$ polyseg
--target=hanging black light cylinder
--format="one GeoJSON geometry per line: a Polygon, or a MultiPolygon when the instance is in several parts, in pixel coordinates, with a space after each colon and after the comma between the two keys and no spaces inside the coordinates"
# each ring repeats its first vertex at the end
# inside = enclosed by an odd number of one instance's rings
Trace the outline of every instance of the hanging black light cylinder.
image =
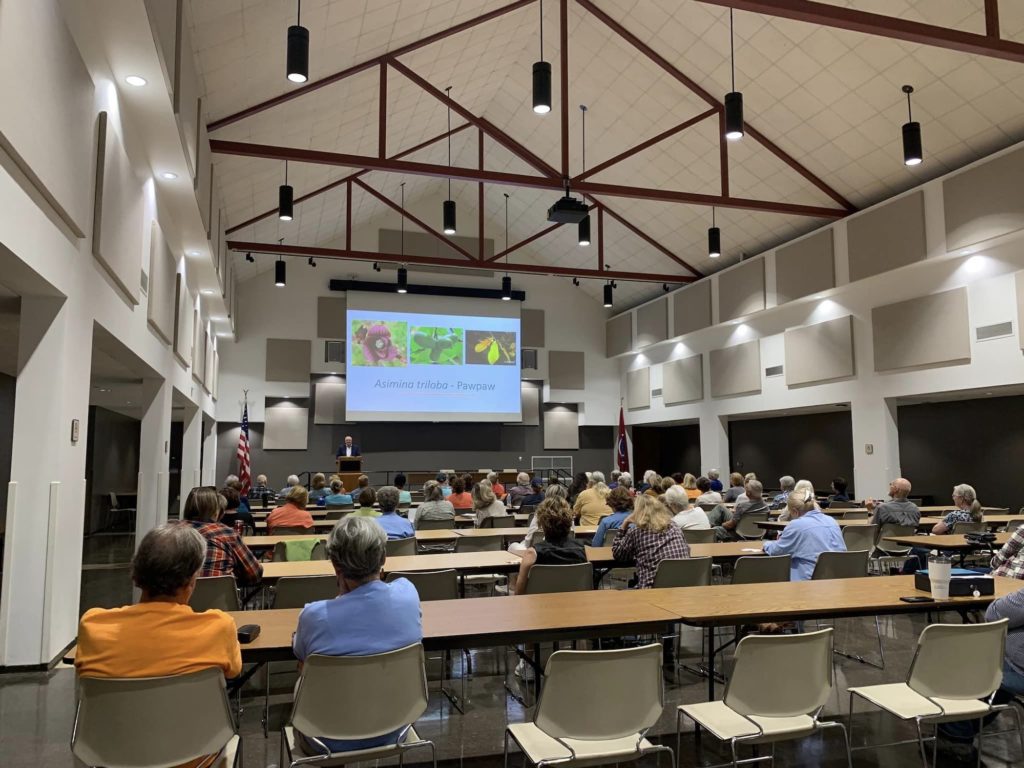
{"type": "Polygon", "coordinates": [[[501,299],[504,301],[510,301],[512,297],[512,281],[510,275],[505,275],[502,279],[502,294],[501,299]]]}
{"type": "Polygon", "coordinates": [[[578,228],[578,244],[581,246],[589,246],[591,243],[591,234],[590,217],[588,213],[579,223],[578,228]]]}
{"type": "Polygon", "coordinates": [[[286,285],[286,264],[280,257],[275,263],[275,286],[282,287],[286,285]]]}
{"type": "Polygon", "coordinates": [[[291,221],[293,218],[293,187],[288,184],[279,185],[279,219],[283,221],[291,221]]]}
{"type": "Polygon", "coordinates": [[[920,123],[916,121],[906,122],[902,127],[903,149],[904,163],[908,166],[913,166],[921,163],[923,159],[923,153],[921,127],[920,123]]]}
{"type": "Polygon", "coordinates": [[[605,283],[603,290],[603,306],[607,308],[613,306],[613,287],[611,283],[605,283]]]}
{"type": "Polygon", "coordinates": [[[446,200],[443,204],[443,232],[446,234],[456,234],[456,203],[452,200],[446,200]]]}
{"type": "Polygon", "coordinates": [[[403,294],[407,293],[408,289],[408,277],[407,268],[403,267],[399,267],[397,271],[397,284],[396,288],[398,293],[403,294]]]}
{"type": "Polygon", "coordinates": [[[737,140],[743,137],[744,133],[743,100],[743,93],[734,91],[726,94],[724,99],[725,113],[725,138],[732,140],[737,140]]]}
{"type": "Polygon", "coordinates": [[[309,32],[307,28],[296,24],[288,27],[286,60],[287,66],[287,80],[296,83],[304,83],[308,80],[309,66],[309,32]]]}
{"type": "Polygon", "coordinates": [[[546,61],[538,61],[533,64],[533,112],[540,114],[546,114],[550,112],[552,107],[552,71],[551,64],[546,61]]]}
{"type": "Polygon", "coordinates": [[[714,226],[708,229],[708,255],[712,258],[718,258],[721,254],[721,232],[719,227],[714,226]]]}

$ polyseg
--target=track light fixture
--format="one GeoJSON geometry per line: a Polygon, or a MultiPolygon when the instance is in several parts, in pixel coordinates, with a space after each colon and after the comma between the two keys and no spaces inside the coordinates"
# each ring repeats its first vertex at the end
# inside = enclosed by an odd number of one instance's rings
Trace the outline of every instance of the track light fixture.
{"type": "Polygon", "coordinates": [[[288,161],[285,159],[285,183],[279,186],[279,219],[283,221],[291,221],[293,218],[293,188],[288,183],[288,161]]]}
{"type": "Polygon", "coordinates": [[[287,79],[294,83],[304,83],[308,80],[309,62],[309,30],[301,25],[301,0],[297,0],[297,17],[296,24],[288,27],[286,59],[287,69],[287,79]]]}
{"type": "Polygon", "coordinates": [[[251,253],[252,252],[247,252],[245,258],[246,262],[251,263],[255,263],[255,259],[251,253]]]}
{"type": "Polygon", "coordinates": [[[908,122],[902,125],[904,164],[908,166],[914,166],[920,164],[923,159],[923,149],[920,123],[913,120],[911,109],[911,95],[915,89],[910,85],[904,85],[901,90],[906,94],[908,109],[908,122]]]}
{"type": "Polygon", "coordinates": [[[551,111],[552,103],[552,74],[551,63],[544,61],[543,42],[543,0],[539,0],[539,20],[540,60],[533,64],[533,111],[538,114],[546,114],[551,111]]]}
{"type": "Polygon", "coordinates": [[[578,278],[573,276],[572,280],[572,284],[577,287],[581,286],[580,285],[580,282],[578,278]]]}
{"type": "Polygon", "coordinates": [[[670,286],[666,283],[663,283],[663,290],[664,292],[668,292],[670,290],[670,286]]]}
{"type": "Polygon", "coordinates": [[[373,262],[373,268],[375,272],[381,272],[381,269],[378,262],[373,262]]]}
{"type": "Polygon", "coordinates": [[[397,284],[396,289],[398,294],[406,294],[408,291],[408,274],[406,266],[400,266],[397,271],[397,284]]]}
{"type": "MultiPolygon", "coordinates": [[[[510,301],[512,297],[512,280],[507,270],[502,280],[502,294],[501,299],[504,301],[510,301]]],[[[505,256],[506,268],[508,261],[508,226],[509,216],[508,212],[509,200],[510,195],[504,192],[505,202],[505,256]]]]}
{"type": "MultiPolygon", "coordinates": [[[[591,245],[591,230],[589,213],[580,220],[578,227],[578,245],[585,247],[591,245]]],[[[586,172],[585,153],[585,116],[588,109],[586,105],[580,105],[581,115],[581,128],[582,138],[581,142],[582,158],[582,171],[586,172]]]]}
{"type": "Polygon", "coordinates": [[[317,265],[315,259],[311,256],[310,256],[307,261],[310,267],[314,267],[314,269],[317,265]]]}
{"type": "Polygon", "coordinates": [[[724,103],[725,115],[724,119],[725,125],[725,137],[730,140],[737,140],[743,137],[744,133],[743,106],[743,94],[736,90],[735,77],[735,60],[733,22],[733,11],[731,7],[729,13],[730,36],[731,83],[733,89],[725,96],[724,103]]]}
{"type": "Polygon", "coordinates": [[[720,229],[716,226],[715,217],[715,208],[712,206],[712,212],[713,220],[712,227],[708,229],[708,256],[711,258],[718,258],[721,254],[721,234],[720,229]]]}
{"type": "MultiPolygon", "coordinates": [[[[451,198],[451,178],[449,174],[448,181],[448,197],[443,204],[443,233],[451,235],[456,233],[456,204],[451,198]]],[[[452,165],[451,156],[451,108],[450,93],[452,86],[448,86],[445,90],[448,97],[448,136],[447,140],[448,148],[448,166],[450,171],[452,165]]]]}
{"type": "Polygon", "coordinates": [[[609,308],[613,306],[613,284],[609,282],[603,286],[603,307],[609,308]]]}

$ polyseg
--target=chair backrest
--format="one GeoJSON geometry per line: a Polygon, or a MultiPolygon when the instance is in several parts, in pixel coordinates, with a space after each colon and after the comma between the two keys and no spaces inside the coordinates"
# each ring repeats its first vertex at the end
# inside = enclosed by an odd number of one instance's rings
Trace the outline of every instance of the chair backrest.
{"type": "Polygon", "coordinates": [[[71,747],[75,756],[88,766],[160,766],[185,764],[196,758],[219,752],[234,735],[234,727],[225,688],[223,673],[218,667],[185,675],[127,679],[82,677],[78,679],[78,702],[71,747]]]}
{"type": "Polygon", "coordinates": [[[919,507],[923,505],[923,498],[908,497],[907,501],[919,507]]]}
{"type": "Polygon", "coordinates": [[[455,542],[455,552],[461,553],[470,552],[497,551],[501,550],[502,539],[498,537],[459,536],[455,542]]]}
{"type": "Polygon", "coordinates": [[[313,534],[315,529],[313,527],[291,526],[278,526],[268,530],[270,535],[308,535],[313,534]]]}
{"type": "Polygon", "coordinates": [[[924,696],[954,699],[980,699],[989,697],[1001,684],[1008,618],[993,622],[977,624],[933,624],[926,627],[919,636],[917,649],[907,679],[908,686],[924,696]]]}
{"type": "Polygon", "coordinates": [[[425,712],[428,702],[423,646],[418,643],[394,651],[366,656],[333,656],[312,655],[306,658],[288,723],[303,734],[317,734],[319,738],[346,740],[362,739],[387,734],[412,724],[425,712]]]}
{"type": "Polygon", "coordinates": [[[917,531],[917,527],[913,525],[901,525],[890,523],[886,523],[881,526],[876,544],[877,548],[887,553],[898,555],[905,554],[910,551],[911,547],[904,547],[885,540],[888,537],[902,537],[915,535],[917,531]]]}
{"type": "Polygon", "coordinates": [[[481,522],[480,528],[493,528],[514,527],[515,523],[515,519],[513,515],[505,515],[501,516],[491,516],[484,518],[481,522]]]}
{"type": "Polygon", "coordinates": [[[715,502],[704,502],[697,505],[700,509],[707,512],[713,511],[719,504],[715,502]]]}
{"type": "Polygon", "coordinates": [[[815,564],[811,580],[855,578],[867,576],[867,567],[870,551],[869,549],[849,551],[828,551],[820,553],[815,564]]]}
{"type": "Polygon", "coordinates": [[[1006,525],[1004,530],[1011,533],[1017,530],[1024,522],[1024,518],[1015,518],[1008,521],[1006,525]]]}
{"type": "Polygon", "coordinates": [[[594,589],[593,580],[593,567],[590,562],[577,564],[565,565],[533,565],[529,572],[524,594],[541,594],[590,590],[594,589]]]}
{"type": "Polygon", "coordinates": [[[282,577],[277,580],[273,605],[274,609],[293,608],[300,608],[311,602],[332,599],[338,596],[339,590],[337,577],[330,575],[304,576],[282,577]]]}
{"type": "Polygon", "coordinates": [[[710,585],[712,577],[712,557],[706,557],[679,559],[664,559],[658,563],[652,588],[686,587],[710,585]]]}
{"type": "Polygon", "coordinates": [[[856,520],[869,519],[870,513],[865,510],[852,510],[843,513],[842,518],[844,520],[856,520]]]}
{"type": "Polygon", "coordinates": [[[744,538],[761,538],[764,534],[764,530],[758,527],[755,523],[760,522],[767,521],[768,517],[768,510],[764,512],[745,514],[741,517],[735,529],[736,534],[744,538]]]}
{"type": "Polygon", "coordinates": [[[833,686],[833,628],[793,635],[746,635],[735,648],[735,666],[729,678],[723,700],[727,706],[740,714],[770,717],[791,717],[816,713],[828,700],[833,686]]]}
{"type": "Polygon", "coordinates": [[[656,724],[663,710],[663,686],[661,670],[662,645],[656,643],[629,649],[596,651],[558,651],[549,656],[545,669],[545,681],[534,717],[534,723],[546,734],[553,737],[586,740],[616,739],[641,734],[656,724]]]}
{"type": "Polygon", "coordinates": [[[421,602],[437,600],[457,599],[459,595],[457,570],[452,569],[447,570],[404,572],[393,572],[388,574],[386,579],[389,583],[399,578],[404,578],[411,582],[417,590],[421,602]]]}
{"type": "Polygon", "coordinates": [[[603,546],[608,547],[612,547],[620,534],[620,529],[607,529],[604,537],[603,546]]]}
{"type": "Polygon", "coordinates": [[[732,581],[733,584],[741,584],[783,582],[790,580],[790,574],[791,556],[787,554],[778,556],[747,556],[738,558],[735,564],[732,581]]]}
{"type": "Polygon", "coordinates": [[[537,505],[533,504],[528,505],[523,503],[519,508],[519,514],[527,514],[531,516],[536,512],[537,505]]]}
{"type": "Polygon", "coordinates": [[[417,546],[415,537],[409,537],[401,539],[389,539],[386,543],[386,554],[388,557],[401,556],[409,556],[417,554],[417,546]]]}
{"type": "Polygon", "coordinates": [[[855,508],[858,506],[855,502],[849,501],[832,501],[828,503],[830,509],[848,509],[855,508]]]}
{"type": "Polygon", "coordinates": [[[408,510],[411,506],[411,502],[400,501],[397,508],[403,510],[408,510]]]}
{"type": "Polygon", "coordinates": [[[354,502],[347,503],[339,503],[335,504],[329,503],[325,506],[327,510],[335,510],[339,509],[344,510],[351,510],[355,508],[354,502]]]}
{"type": "Polygon", "coordinates": [[[714,529],[694,529],[684,529],[682,533],[685,540],[688,544],[710,544],[715,542],[716,538],[716,533],[714,529]]]}
{"type": "Polygon", "coordinates": [[[346,516],[350,512],[351,512],[353,508],[340,506],[332,506],[328,505],[324,520],[339,520],[346,516]]]}
{"type": "Polygon", "coordinates": [[[879,526],[876,523],[871,525],[860,525],[846,526],[842,527],[842,535],[847,548],[849,551],[865,549],[869,551],[873,548],[878,535],[879,526]]]}
{"type": "Polygon", "coordinates": [[[954,523],[951,530],[951,534],[963,534],[971,532],[984,532],[988,529],[986,523],[982,521],[962,521],[954,523]]]}
{"type": "Polygon", "coordinates": [[[449,530],[454,528],[454,518],[442,519],[425,519],[417,518],[415,527],[420,530],[449,530]]]}
{"type": "Polygon", "coordinates": [[[239,611],[240,607],[234,576],[218,576],[216,577],[202,577],[197,579],[196,586],[189,602],[194,611],[200,612],[212,609],[217,609],[227,611],[239,611]]]}

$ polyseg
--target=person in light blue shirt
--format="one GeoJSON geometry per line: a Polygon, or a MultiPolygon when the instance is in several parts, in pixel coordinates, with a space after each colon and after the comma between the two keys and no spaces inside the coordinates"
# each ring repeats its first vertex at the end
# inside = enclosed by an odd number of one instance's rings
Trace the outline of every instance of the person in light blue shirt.
{"type": "Polygon", "coordinates": [[[326,505],[350,505],[354,503],[350,494],[344,493],[344,486],[341,480],[336,479],[331,481],[330,488],[330,492],[324,499],[326,505]]]}
{"type": "Polygon", "coordinates": [[[399,501],[399,490],[393,486],[385,486],[378,489],[376,497],[381,515],[373,519],[385,530],[388,540],[409,538],[415,535],[412,523],[406,518],[396,513],[399,501]]]}
{"type": "Polygon", "coordinates": [[[780,477],[779,481],[781,492],[774,497],[770,505],[770,510],[776,510],[781,509],[787,506],[787,501],[790,494],[794,489],[795,485],[795,479],[791,476],[787,476],[780,477]]]}
{"type": "MultiPolygon", "coordinates": [[[[380,579],[386,555],[386,535],[374,519],[350,516],[342,519],[329,535],[327,550],[339,582],[339,596],[333,599],[310,603],[301,611],[293,641],[293,650],[301,665],[312,654],[334,656],[365,656],[396,650],[422,641],[423,637],[419,596],[415,588],[406,578],[387,583],[380,579]]],[[[368,748],[395,742],[400,730],[385,735],[359,740],[318,739],[334,752],[368,748]]],[[[316,734],[299,734],[303,750],[310,756],[324,753],[313,740],[316,734]]]]}
{"type": "Polygon", "coordinates": [[[437,475],[436,480],[439,484],[444,498],[447,498],[452,492],[452,486],[451,488],[449,477],[447,473],[442,472],[437,475]]]}
{"type": "Polygon", "coordinates": [[[405,490],[407,479],[405,475],[400,473],[395,476],[394,485],[399,491],[399,504],[411,504],[412,499],[410,491],[405,490]]]}
{"type": "Polygon", "coordinates": [[[602,517],[598,525],[597,530],[591,542],[591,547],[600,547],[605,546],[605,540],[609,531],[620,529],[623,522],[631,513],[633,509],[633,498],[626,487],[617,487],[610,492],[605,500],[607,505],[613,509],[613,513],[602,517]]]}
{"type": "Polygon", "coordinates": [[[816,507],[814,490],[804,488],[792,491],[788,494],[787,503],[790,519],[779,539],[764,543],[764,553],[771,556],[788,554],[792,557],[790,577],[791,581],[811,580],[818,556],[824,551],[847,551],[839,524],[816,507]]]}

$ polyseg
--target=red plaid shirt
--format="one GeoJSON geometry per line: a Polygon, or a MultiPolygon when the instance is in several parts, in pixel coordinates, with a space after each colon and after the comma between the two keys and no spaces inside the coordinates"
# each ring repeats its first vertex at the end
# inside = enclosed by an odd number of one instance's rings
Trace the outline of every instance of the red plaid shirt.
{"type": "Polygon", "coordinates": [[[671,523],[666,530],[659,533],[637,527],[631,524],[628,529],[618,535],[612,545],[613,554],[616,560],[628,562],[635,561],[639,589],[650,588],[653,584],[658,564],[661,560],[690,558],[690,550],[679,528],[671,523]]]}
{"type": "Polygon", "coordinates": [[[206,557],[200,576],[207,577],[233,575],[238,583],[244,585],[256,584],[261,580],[263,571],[262,566],[251,551],[244,545],[239,536],[234,530],[218,522],[206,522],[191,520],[184,522],[197,530],[207,541],[206,557]]]}
{"type": "Polygon", "coordinates": [[[993,575],[1019,579],[1024,579],[1024,539],[1024,526],[1017,528],[1003,547],[993,557],[990,564],[993,569],[993,575]]]}

